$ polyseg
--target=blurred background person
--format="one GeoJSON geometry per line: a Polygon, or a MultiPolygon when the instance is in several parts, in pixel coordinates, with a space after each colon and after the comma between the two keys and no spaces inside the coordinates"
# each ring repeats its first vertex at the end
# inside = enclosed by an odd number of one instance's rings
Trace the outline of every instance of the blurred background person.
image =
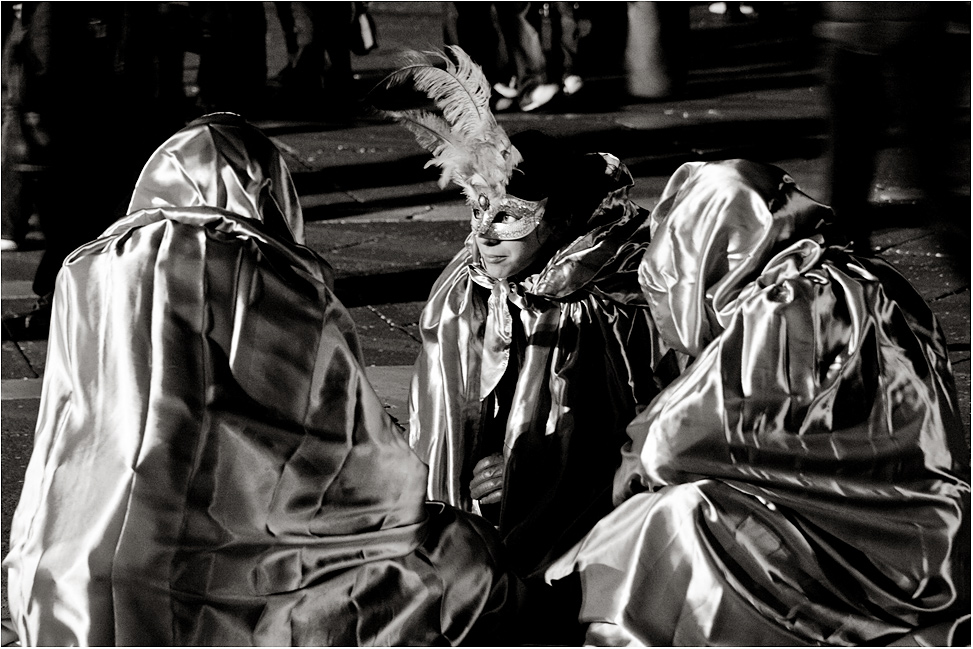
{"type": "MultiPolygon", "coordinates": [[[[509,83],[495,89],[502,95],[512,100],[521,111],[528,112],[535,110],[551,101],[559,93],[559,86],[548,78],[547,61],[538,31],[530,19],[530,15],[533,3],[525,2],[502,2],[495,4],[498,24],[505,43],[513,74],[509,83]]],[[[505,106],[498,104],[497,108],[502,110],[505,106]]]]}
{"type": "Polygon", "coordinates": [[[482,67],[492,84],[495,95],[494,108],[499,111],[515,109],[528,112],[544,107],[557,108],[556,97],[575,95],[585,85],[577,67],[580,40],[591,30],[591,21],[578,17],[579,3],[563,2],[521,3],[447,2],[444,24],[444,42],[459,45],[482,67]]]}
{"type": "Polygon", "coordinates": [[[685,3],[621,2],[543,2],[523,3],[447,2],[444,20],[444,39],[447,44],[459,44],[480,65],[493,84],[495,110],[519,110],[528,112],[542,108],[553,111],[583,107],[595,108],[619,101],[624,97],[656,99],[675,95],[684,87],[687,69],[686,43],[689,32],[689,6],[685,3]],[[590,80],[594,85],[587,93],[581,91],[590,80]]]}
{"type": "Polygon", "coordinates": [[[529,112],[548,104],[559,94],[561,87],[549,73],[548,56],[541,39],[538,20],[540,6],[548,7],[551,3],[507,2],[494,3],[476,2],[454,2],[446,15],[445,36],[447,43],[460,45],[483,69],[495,92],[494,108],[499,111],[514,109],[529,112]]]}
{"type": "Polygon", "coordinates": [[[331,120],[345,121],[355,116],[357,101],[354,90],[351,60],[351,32],[356,12],[355,2],[279,2],[275,5],[284,35],[288,58],[288,64],[279,76],[285,102],[288,110],[323,116],[331,120]]]}
{"type": "Polygon", "coordinates": [[[957,202],[949,187],[953,157],[950,134],[954,122],[949,112],[955,104],[956,65],[969,65],[967,55],[958,61],[948,54],[946,35],[950,16],[959,3],[969,20],[969,3],[905,2],[823,2],[815,31],[824,44],[826,80],[830,109],[830,147],[828,168],[831,206],[845,227],[857,252],[871,252],[870,233],[893,209],[877,213],[870,203],[878,151],[896,144],[906,157],[898,162],[912,172],[920,194],[906,209],[908,218],[933,218],[941,221],[945,233],[944,244],[951,247],[959,243],[963,249],[958,257],[968,259],[965,249],[969,238],[968,196],[957,202]]]}
{"type": "Polygon", "coordinates": [[[509,108],[517,94],[515,89],[516,77],[497,18],[493,2],[465,1],[444,3],[444,42],[448,45],[459,45],[480,65],[497,95],[494,100],[504,99],[499,108],[509,108]]]}
{"type": "Polygon", "coordinates": [[[128,188],[137,176],[141,162],[167,124],[157,99],[155,3],[95,2],[22,3],[22,70],[20,104],[29,160],[36,174],[30,183],[45,248],[33,279],[33,292],[39,297],[28,313],[4,315],[2,335],[24,340],[47,336],[55,279],[65,257],[78,246],[98,236],[114,219],[123,214],[128,188]],[[134,111],[140,115],[139,129],[128,129],[134,111]]]}
{"type": "MultiPolygon", "coordinates": [[[[566,92],[570,99],[568,105],[597,110],[609,109],[618,105],[626,96],[626,52],[628,45],[628,2],[581,2],[560,4],[572,4],[575,27],[576,53],[571,68],[583,82],[582,88],[572,94],[566,92]]],[[[572,82],[565,76],[564,85],[567,92],[572,82]]]]}
{"type": "Polygon", "coordinates": [[[689,32],[689,3],[679,2],[628,2],[628,27],[626,57],[626,77],[628,94],[632,97],[643,99],[660,99],[677,95],[684,88],[687,72],[686,43],[689,32]]]}
{"type": "Polygon", "coordinates": [[[23,48],[25,33],[22,21],[22,3],[6,3],[2,4],[4,26],[2,68],[2,135],[0,139],[0,173],[2,177],[2,237],[0,241],[0,250],[17,250],[24,242],[28,229],[28,223],[33,209],[30,188],[31,182],[42,166],[31,164],[30,148],[24,133],[24,113],[22,108],[23,48]]]}
{"type": "Polygon", "coordinates": [[[547,63],[547,79],[560,85],[560,93],[565,97],[571,97],[583,88],[583,80],[576,70],[579,42],[586,31],[590,31],[590,21],[583,20],[579,15],[579,3],[571,2],[543,2],[533,4],[529,19],[538,31],[542,47],[547,63]]]}
{"type": "Polygon", "coordinates": [[[201,112],[230,111],[253,117],[263,109],[267,76],[266,21],[264,4],[257,2],[191,2],[190,8],[199,27],[198,47],[199,63],[197,82],[199,88],[198,105],[201,112]]]}

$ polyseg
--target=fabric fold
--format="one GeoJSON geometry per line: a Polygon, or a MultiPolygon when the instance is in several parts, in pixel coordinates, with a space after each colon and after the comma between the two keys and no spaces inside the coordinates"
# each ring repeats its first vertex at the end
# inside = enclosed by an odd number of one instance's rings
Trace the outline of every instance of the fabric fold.
{"type": "Polygon", "coordinates": [[[361,350],[351,316],[332,293],[333,271],[326,261],[302,245],[303,221],[294,187],[279,152],[264,135],[235,116],[220,115],[194,123],[163,144],[146,165],[132,200],[132,213],[67,258],[58,280],[35,446],[12,527],[8,567],[11,613],[23,645],[346,645],[457,644],[464,641],[499,642],[519,604],[519,583],[506,572],[495,531],[476,518],[424,500],[427,471],[366,379],[361,350]]]}
{"type": "Polygon", "coordinates": [[[610,507],[611,480],[620,458],[626,424],[657,394],[657,378],[651,369],[664,353],[637,281],[637,266],[648,242],[649,214],[627,198],[632,176],[615,158],[591,155],[600,160],[607,190],[593,212],[575,216],[586,229],[566,243],[534,275],[497,281],[487,274],[479,260],[475,242],[471,236],[434,285],[420,321],[422,344],[410,391],[410,444],[429,466],[428,497],[471,511],[475,508],[468,489],[476,461],[499,452],[505,457],[504,497],[501,511],[493,516],[519,575],[539,574],[550,561],[577,541],[610,507]]]}
{"type": "Polygon", "coordinates": [[[827,209],[803,195],[790,178],[776,167],[743,161],[685,164],[672,178],[653,214],[654,236],[638,271],[654,318],[667,344],[692,356],[687,368],[631,424],[614,486],[615,509],[546,573],[551,581],[579,572],[586,595],[580,619],[591,623],[588,641],[704,645],[763,645],[928,643],[969,634],[969,457],[943,334],[927,305],[905,279],[883,260],[856,257],[831,241],[821,217],[827,209]]]}

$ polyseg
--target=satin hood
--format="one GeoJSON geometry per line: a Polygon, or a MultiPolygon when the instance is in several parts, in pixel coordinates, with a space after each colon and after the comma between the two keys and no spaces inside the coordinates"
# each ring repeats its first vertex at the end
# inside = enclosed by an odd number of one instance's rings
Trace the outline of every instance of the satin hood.
{"type": "Polygon", "coordinates": [[[661,336],[668,345],[694,357],[723,331],[745,287],[756,279],[767,264],[789,242],[813,234],[832,218],[830,208],[813,200],[798,189],[792,178],[776,167],[746,160],[734,160],[720,163],[691,162],[682,165],[671,177],[651,217],[652,239],[639,269],[639,279],[661,336]]]}
{"type": "Polygon", "coordinates": [[[128,214],[153,208],[181,207],[212,207],[261,222],[277,237],[300,244],[305,244],[303,216],[295,187],[280,152],[270,139],[240,117],[229,113],[217,113],[200,118],[171,137],[154,152],[140,174],[128,208],[128,214]]]}

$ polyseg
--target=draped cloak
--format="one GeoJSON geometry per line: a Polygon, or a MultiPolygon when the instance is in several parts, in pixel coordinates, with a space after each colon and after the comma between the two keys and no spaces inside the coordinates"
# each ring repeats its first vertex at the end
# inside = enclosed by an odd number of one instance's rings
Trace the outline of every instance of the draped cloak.
{"type": "Polygon", "coordinates": [[[540,271],[520,280],[495,280],[483,271],[472,236],[436,281],[420,319],[422,349],[415,368],[410,395],[410,444],[429,466],[428,497],[472,511],[469,487],[474,464],[491,450],[502,451],[506,463],[498,526],[514,571],[523,576],[533,575],[576,542],[611,506],[611,486],[627,424],[658,392],[651,367],[661,354],[652,321],[637,281],[637,267],[648,240],[648,213],[627,198],[632,179],[627,169],[605,153],[606,190],[593,213],[585,216],[583,233],[560,248],[540,271]]]}
{"type": "Polygon", "coordinates": [[[303,222],[293,183],[275,145],[248,124],[217,119],[181,130],[154,153],[142,173],[126,217],[66,260],[58,279],[35,445],[14,519],[8,559],[10,610],[22,643],[32,645],[434,645],[492,641],[513,584],[498,567],[496,531],[473,517],[424,499],[426,470],[367,382],[353,320],[332,293],[333,269],[303,243],[303,222]]]}
{"type": "Polygon", "coordinates": [[[685,164],[673,175],[653,215],[654,235],[638,272],[660,332],[669,345],[696,360],[632,424],[613,493],[617,508],[547,572],[549,580],[580,572],[584,593],[581,621],[589,623],[589,642],[601,645],[761,645],[942,644],[969,642],[969,459],[943,334],[928,306],[902,276],[881,260],[858,258],[831,244],[816,226],[830,211],[801,193],[790,178],[774,167],[742,161],[685,164]]]}

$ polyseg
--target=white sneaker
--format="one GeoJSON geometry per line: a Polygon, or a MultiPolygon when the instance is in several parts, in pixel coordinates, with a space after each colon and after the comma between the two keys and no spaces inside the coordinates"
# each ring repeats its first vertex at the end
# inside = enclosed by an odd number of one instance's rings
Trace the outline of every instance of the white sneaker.
{"type": "Polygon", "coordinates": [[[569,75],[564,78],[562,89],[565,95],[568,96],[572,95],[579,91],[584,85],[582,78],[577,75],[569,75]]]}
{"type": "Polygon", "coordinates": [[[513,99],[517,97],[518,93],[516,86],[516,79],[514,76],[508,84],[496,83],[493,86],[494,91],[503,97],[509,99],[513,99]]]}
{"type": "Polygon", "coordinates": [[[500,97],[495,101],[494,108],[497,112],[503,112],[509,110],[513,106],[514,100],[510,98],[504,97],[500,97]]]}
{"type": "Polygon", "coordinates": [[[532,90],[529,95],[522,100],[521,111],[528,112],[534,110],[544,105],[552,100],[560,90],[558,85],[554,84],[541,84],[532,90]]]}

